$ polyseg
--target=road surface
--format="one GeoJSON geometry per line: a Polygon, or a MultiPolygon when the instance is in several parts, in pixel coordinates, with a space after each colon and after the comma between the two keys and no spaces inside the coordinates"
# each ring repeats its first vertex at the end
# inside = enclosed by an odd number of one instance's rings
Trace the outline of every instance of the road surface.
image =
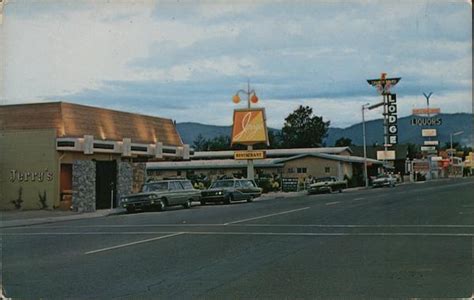
{"type": "Polygon", "coordinates": [[[289,198],[279,197],[227,205],[196,205],[189,209],[175,208],[162,212],[146,212],[31,226],[2,229],[2,279],[5,296],[17,298],[82,298],[93,299],[116,298],[120,299],[155,298],[175,299],[188,298],[320,298],[336,297],[365,299],[369,297],[386,298],[392,297],[413,298],[467,298],[473,296],[474,200],[474,179],[455,179],[385,188],[289,198]]]}

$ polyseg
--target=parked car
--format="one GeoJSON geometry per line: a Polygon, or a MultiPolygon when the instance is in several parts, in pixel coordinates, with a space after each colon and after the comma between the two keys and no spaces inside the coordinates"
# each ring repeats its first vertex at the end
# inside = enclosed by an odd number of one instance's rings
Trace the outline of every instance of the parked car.
{"type": "Polygon", "coordinates": [[[314,183],[310,184],[308,188],[308,193],[311,194],[321,193],[325,192],[330,193],[334,191],[337,191],[342,192],[343,189],[347,188],[347,181],[345,180],[339,180],[335,177],[333,176],[329,176],[331,177],[325,177],[317,178],[314,183]]]}
{"type": "Polygon", "coordinates": [[[127,210],[127,212],[133,212],[136,210],[152,209],[163,210],[168,206],[181,205],[185,208],[190,208],[193,201],[200,201],[201,196],[200,191],[193,188],[192,183],[188,180],[165,180],[161,181],[149,182],[144,184],[140,193],[129,195],[121,198],[121,206],[127,210]]]}
{"type": "Polygon", "coordinates": [[[397,181],[397,179],[394,175],[388,174],[380,174],[373,180],[372,185],[375,189],[375,187],[380,187],[387,186],[394,187],[397,181]]]}
{"type": "Polygon", "coordinates": [[[254,198],[261,197],[262,189],[258,187],[253,180],[241,179],[227,179],[225,180],[218,180],[213,183],[207,190],[201,192],[201,204],[203,205],[207,202],[222,202],[228,204],[234,201],[238,201],[245,200],[250,203],[254,198]]]}

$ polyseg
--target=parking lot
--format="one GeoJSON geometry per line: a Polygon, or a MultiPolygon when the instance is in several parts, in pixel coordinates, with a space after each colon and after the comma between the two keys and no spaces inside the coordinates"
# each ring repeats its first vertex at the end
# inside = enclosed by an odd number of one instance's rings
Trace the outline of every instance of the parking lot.
{"type": "Polygon", "coordinates": [[[472,199],[473,179],[458,179],[377,189],[295,197],[263,197],[252,203],[243,202],[226,205],[213,204],[202,206],[195,203],[191,209],[169,208],[163,212],[144,212],[31,226],[2,229],[3,287],[7,296],[18,298],[295,298],[335,297],[356,298],[380,297],[426,298],[467,298],[473,295],[473,269],[474,203],[472,199]]]}

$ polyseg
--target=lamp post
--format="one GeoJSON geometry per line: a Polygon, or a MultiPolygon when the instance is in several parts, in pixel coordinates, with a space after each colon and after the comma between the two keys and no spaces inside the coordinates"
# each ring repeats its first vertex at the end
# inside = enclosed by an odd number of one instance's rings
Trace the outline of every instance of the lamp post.
{"type": "Polygon", "coordinates": [[[460,135],[464,133],[464,131],[457,131],[459,132],[450,133],[450,151],[451,149],[450,154],[451,159],[452,161],[453,153],[453,136],[455,136],[460,135]]]}
{"type": "Polygon", "coordinates": [[[367,161],[367,157],[366,140],[366,136],[365,117],[365,111],[368,107],[371,104],[367,103],[361,106],[363,107],[361,109],[362,113],[362,120],[363,140],[363,144],[364,164],[364,175],[365,187],[368,188],[368,178],[367,161]]]}
{"type": "MultiPolygon", "coordinates": [[[[247,90],[248,91],[246,91],[242,89],[237,91],[232,100],[236,104],[240,102],[239,92],[247,95],[247,108],[250,109],[251,107],[251,103],[256,103],[258,102],[258,98],[255,91],[256,90],[250,89],[249,81],[248,80],[247,90]]],[[[253,160],[249,159],[247,161],[247,179],[252,180],[254,180],[255,175],[254,174],[254,167],[253,160]]],[[[253,149],[253,145],[248,145],[247,147],[247,151],[252,151],[253,149]]]]}

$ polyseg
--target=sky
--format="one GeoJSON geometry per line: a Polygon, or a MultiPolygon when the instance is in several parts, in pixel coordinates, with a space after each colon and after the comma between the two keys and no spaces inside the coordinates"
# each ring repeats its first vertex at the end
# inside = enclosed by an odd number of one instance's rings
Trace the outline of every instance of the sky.
{"type": "MultiPolygon", "coordinates": [[[[246,100],[234,105],[231,98],[239,89],[247,89],[247,81],[260,99],[256,106],[265,107],[268,127],[281,128],[286,117],[300,105],[311,106],[314,114],[330,122],[332,127],[346,127],[361,121],[361,106],[366,103],[373,104],[382,101],[376,90],[367,84],[367,79],[378,78],[383,71],[390,77],[403,78],[391,91],[397,94],[399,118],[410,114],[412,109],[426,106],[423,94],[431,92],[430,107],[439,107],[443,113],[472,112],[472,3],[466,0],[338,1],[139,1],[32,1],[8,0],[3,8],[3,23],[0,27],[1,104],[64,101],[168,118],[181,122],[195,122],[217,125],[231,125],[233,109],[246,107],[246,100]]],[[[366,114],[367,120],[381,118],[381,109],[375,109],[366,114]]]]}

